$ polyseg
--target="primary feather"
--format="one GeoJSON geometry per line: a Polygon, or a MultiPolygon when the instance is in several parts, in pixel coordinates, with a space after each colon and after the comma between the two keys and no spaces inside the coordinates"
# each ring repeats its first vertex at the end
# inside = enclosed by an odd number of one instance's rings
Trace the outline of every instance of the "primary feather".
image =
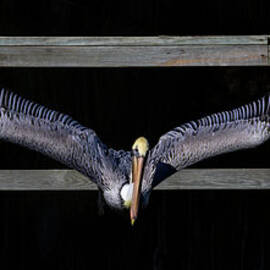
{"type": "MultiPolygon", "coordinates": [[[[107,148],[100,140],[94,131],[81,125],[69,116],[47,108],[34,102],[24,99],[10,91],[2,89],[0,93],[0,138],[15,143],[19,144],[40,152],[59,161],[64,164],[81,172],[93,181],[98,184],[101,189],[108,189],[115,184],[110,181],[115,178],[113,170],[121,156],[121,153],[107,148]]],[[[123,159],[123,162],[127,159],[123,159]]]]}
{"type": "Polygon", "coordinates": [[[224,153],[257,146],[267,140],[270,136],[270,96],[269,94],[256,101],[233,110],[214,114],[182,125],[163,135],[155,147],[150,151],[146,166],[145,177],[143,183],[142,191],[145,192],[151,189],[171,174],[179,170],[209,157],[224,153]]]}

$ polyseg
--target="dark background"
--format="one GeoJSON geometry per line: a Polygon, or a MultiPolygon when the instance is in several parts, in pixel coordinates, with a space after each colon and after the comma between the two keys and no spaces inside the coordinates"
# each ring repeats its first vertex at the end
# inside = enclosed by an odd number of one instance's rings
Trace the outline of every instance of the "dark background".
{"type": "MultiPolygon", "coordinates": [[[[142,212],[136,226],[131,229],[127,213],[121,215],[107,210],[103,217],[97,215],[97,192],[70,192],[0,192],[0,269],[7,269],[94,269],[214,269],[269,269],[269,217],[270,193],[266,191],[153,191],[148,209],[142,212]]],[[[186,121],[193,120],[214,112],[230,109],[260,97],[270,90],[270,70],[264,67],[256,68],[205,67],[201,68],[129,68],[123,69],[95,68],[0,68],[0,85],[12,89],[23,96],[54,109],[70,114],[84,125],[93,128],[106,144],[117,149],[129,150],[135,138],[144,134],[153,146],[163,133],[186,121]]],[[[266,1],[209,1],[170,1],[166,0],[146,1],[93,1],[81,0],[21,1],[1,0],[0,5],[0,35],[31,36],[53,35],[57,36],[152,35],[214,35],[269,34],[270,11],[266,1]]],[[[224,155],[207,160],[193,166],[197,168],[269,168],[270,142],[257,148],[224,155]]],[[[1,169],[43,169],[66,168],[60,164],[41,155],[19,146],[1,142],[1,169]]]]}

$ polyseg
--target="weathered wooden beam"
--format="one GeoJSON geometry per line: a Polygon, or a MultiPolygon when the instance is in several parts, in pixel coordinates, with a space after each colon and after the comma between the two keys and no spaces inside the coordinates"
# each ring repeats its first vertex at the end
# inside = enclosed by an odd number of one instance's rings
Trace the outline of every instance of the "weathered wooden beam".
{"type": "Polygon", "coordinates": [[[267,45],[269,36],[267,35],[252,35],[250,36],[153,36],[135,37],[137,36],[129,37],[81,37],[16,37],[0,36],[0,46],[167,46],[190,45],[247,45],[245,44],[254,45],[267,45]]]}
{"type": "MultiPolygon", "coordinates": [[[[155,188],[158,190],[219,190],[223,189],[228,190],[237,189],[235,190],[258,189],[270,189],[270,169],[185,169],[170,177],[155,188]]],[[[10,190],[14,191],[27,190],[67,190],[97,190],[96,185],[91,182],[88,178],[73,170],[0,170],[0,190],[10,190]]]]}
{"type": "Polygon", "coordinates": [[[268,36],[234,36],[176,37],[170,36],[148,37],[0,37],[0,67],[136,67],[189,66],[262,66],[269,65],[268,47],[268,36]]]}

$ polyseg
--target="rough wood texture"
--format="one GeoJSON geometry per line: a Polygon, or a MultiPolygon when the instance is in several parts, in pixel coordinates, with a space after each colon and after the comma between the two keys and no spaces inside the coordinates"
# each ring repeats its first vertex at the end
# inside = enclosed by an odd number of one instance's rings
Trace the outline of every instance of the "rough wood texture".
{"type": "Polygon", "coordinates": [[[177,66],[246,66],[269,65],[268,48],[268,36],[237,36],[185,37],[179,37],[162,36],[158,37],[0,37],[0,67],[110,67],[177,66]]]}
{"type": "MultiPolygon", "coordinates": [[[[213,190],[220,189],[270,189],[270,169],[185,169],[174,175],[159,185],[156,189],[161,190],[174,190],[209,189],[213,190]]],[[[0,170],[0,190],[97,190],[96,185],[94,184],[85,177],[77,172],[72,170],[0,170]]]]}
{"type": "Polygon", "coordinates": [[[0,46],[169,46],[176,45],[174,46],[183,45],[205,45],[209,44],[214,45],[247,45],[245,44],[254,45],[267,45],[269,36],[265,35],[255,35],[253,36],[166,36],[124,37],[54,37],[0,37],[0,46]]]}

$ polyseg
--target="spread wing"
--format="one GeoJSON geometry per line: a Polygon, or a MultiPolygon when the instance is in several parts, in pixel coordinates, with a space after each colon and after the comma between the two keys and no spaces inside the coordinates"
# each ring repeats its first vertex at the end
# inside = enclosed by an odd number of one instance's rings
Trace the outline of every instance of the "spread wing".
{"type": "Polygon", "coordinates": [[[146,164],[144,181],[142,185],[142,190],[149,190],[158,184],[168,176],[179,170],[209,157],[241,149],[254,147],[266,141],[270,136],[270,93],[268,95],[254,102],[236,109],[210,115],[195,121],[190,122],[180,126],[165,134],[160,138],[158,144],[151,150],[146,164]]]}
{"type": "Polygon", "coordinates": [[[108,153],[107,147],[102,143],[93,130],[84,127],[67,115],[48,109],[45,107],[20,97],[12,92],[2,89],[0,93],[0,138],[8,141],[22,145],[42,153],[61,162],[69,167],[77,170],[89,177],[99,185],[103,181],[100,171],[103,166],[110,166],[110,160],[108,153]]]}

